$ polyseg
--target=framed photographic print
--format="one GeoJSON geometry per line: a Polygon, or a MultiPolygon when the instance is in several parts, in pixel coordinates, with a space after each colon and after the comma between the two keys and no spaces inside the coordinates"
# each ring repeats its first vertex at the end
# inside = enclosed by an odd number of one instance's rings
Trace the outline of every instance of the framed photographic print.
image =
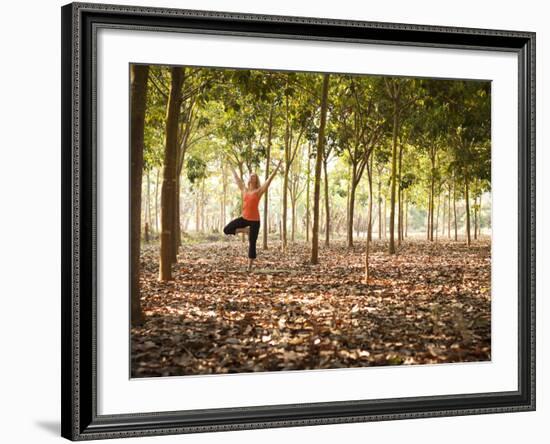
{"type": "Polygon", "coordinates": [[[71,3],[62,10],[62,436],[78,440],[535,410],[535,34],[526,32],[93,4],[71,3]]]}

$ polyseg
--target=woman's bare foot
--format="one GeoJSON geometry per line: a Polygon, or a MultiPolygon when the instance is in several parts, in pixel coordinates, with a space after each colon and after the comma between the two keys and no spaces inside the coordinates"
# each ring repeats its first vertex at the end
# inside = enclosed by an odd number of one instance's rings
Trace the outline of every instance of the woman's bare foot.
{"type": "Polygon", "coordinates": [[[249,233],[249,227],[247,226],[248,227],[240,228],[235,229],[235,233],[237,234],[239,233],[243,233],[248,235],[249,233]]]}
{"type": "Polygon", "coordinates": [[[252,269],[253,261],[254,261],[253,259],[249,259],[248,264],[247,270],[249,273],[252,269]]]}

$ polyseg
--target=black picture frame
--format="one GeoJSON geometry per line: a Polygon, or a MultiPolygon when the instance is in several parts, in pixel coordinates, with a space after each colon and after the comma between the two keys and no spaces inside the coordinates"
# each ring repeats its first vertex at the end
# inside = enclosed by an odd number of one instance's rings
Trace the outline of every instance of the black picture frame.
{"type": "Polygon", "coordinates": [[[324,424],[525,411],[535,410],[535,33],[527,32],[340,20],[318,18],[275,16],[98,4],[72,3],[62,7],[61,61],[62,107],[62,246],[62,323],[61,330],[62,352],[62,436],[71,440],[79,440],[324,424]],[[356,401],[344,401],[302,404],[107,415],[97,415],[96,344],[96,148],[95,126],[96,118],[94,82],[96,31],[98,27],[189,32],[346,42],[507,51],[517,54],[519,67],[518,222],[518,391],[356,401]]]}

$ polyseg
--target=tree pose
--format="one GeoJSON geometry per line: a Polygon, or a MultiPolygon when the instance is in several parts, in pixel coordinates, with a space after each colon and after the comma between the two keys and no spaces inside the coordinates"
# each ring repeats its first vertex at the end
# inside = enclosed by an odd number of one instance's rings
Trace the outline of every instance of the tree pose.
{"type": "Polygon", "coordinates": [[[243,203],[242,215],[228,223],[224,228],[225,235],[234,235],[238,233],[248,233],[249,248],[248,251],[248,272],[252,269],[253,262],[256,257],[256,244],[260,227],[260,216],[258,207],[261,196],[265,193],[283,161],[281,160],[263,185],[261,185],[258,175],[253,172],[250,176],[246,186],[235,170],[232,165],[231,168],[233,175],[238,186],[242,193],[243,203]]]}

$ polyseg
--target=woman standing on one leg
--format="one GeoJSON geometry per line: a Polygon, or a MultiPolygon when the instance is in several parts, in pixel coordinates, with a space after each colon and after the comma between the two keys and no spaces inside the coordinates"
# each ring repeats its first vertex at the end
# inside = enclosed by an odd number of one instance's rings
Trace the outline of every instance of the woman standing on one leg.
{"type": "Polygon", "coordinates": [[[235,180],[242,193],[243,201],[243,205],[242,216],[231,221],[224,228],[225,235],[234,235],[238,233],[248,232],[249,241],[248,258],[249,256],[248,271],[251,270],[253,261],[256,257],[256,243],[260,227],[260,216],[258,208],[260,198],[265,193],[283,161],[281,160],[264,184],[260,185],[259,177],[254,173],[250,175],[246,188],[244,183],[238,175],[233,167],[231,167],[235,180]]]}

